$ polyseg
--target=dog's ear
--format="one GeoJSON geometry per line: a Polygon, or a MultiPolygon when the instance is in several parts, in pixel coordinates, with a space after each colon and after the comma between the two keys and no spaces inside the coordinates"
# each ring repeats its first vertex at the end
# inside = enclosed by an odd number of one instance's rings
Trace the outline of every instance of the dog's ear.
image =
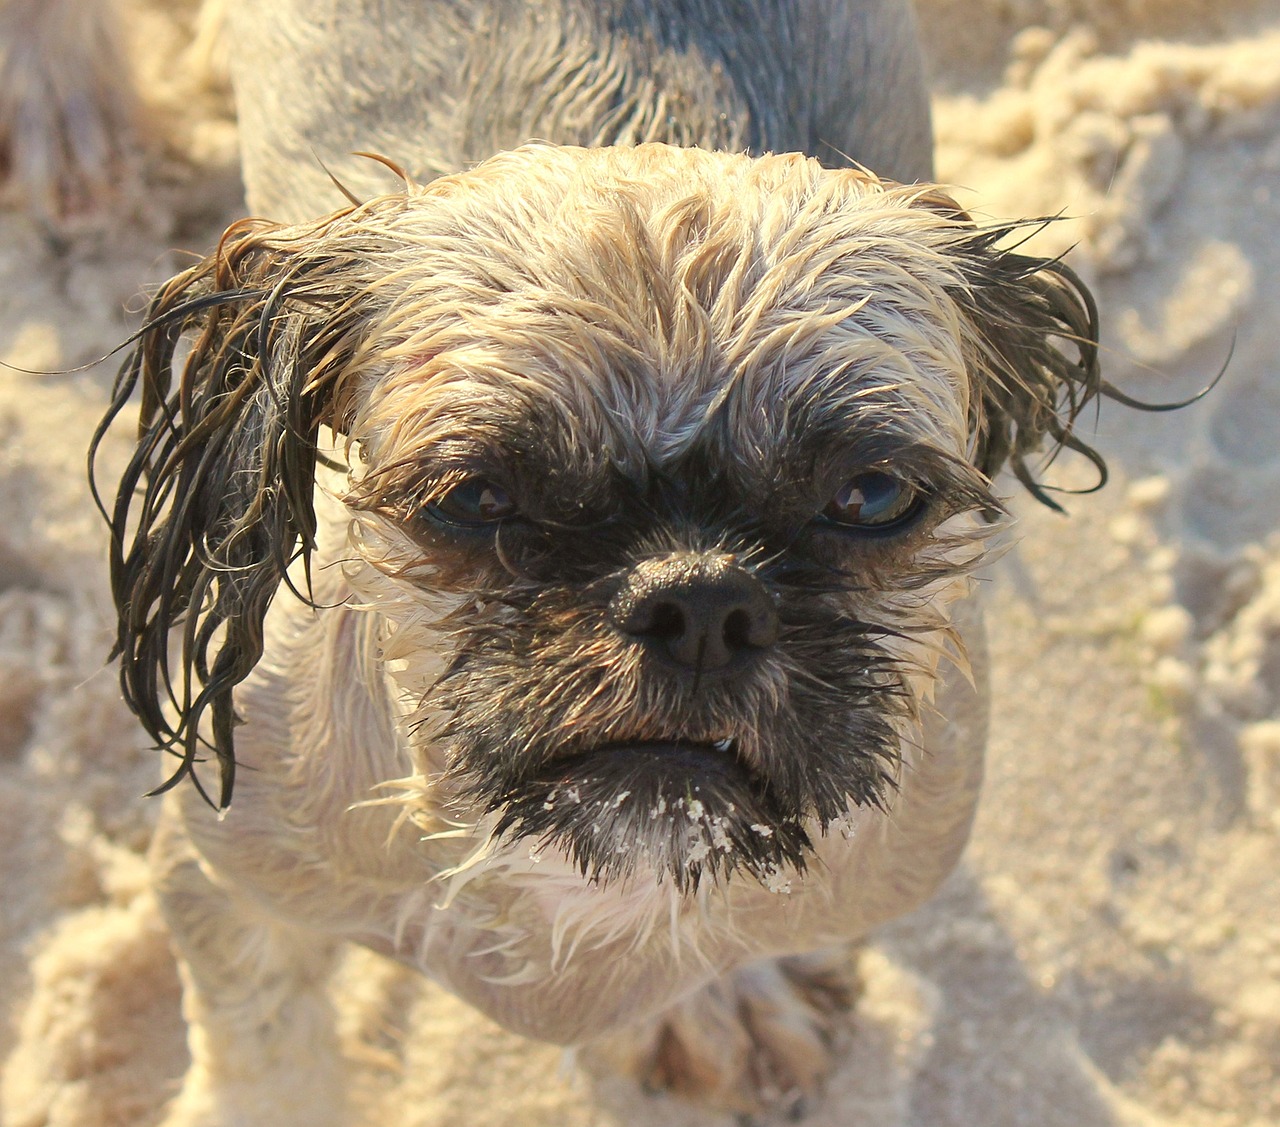
{"type": "Polygon", "coordinates": [[[1020,253],[1017,247],[1029,233],[1051,221],[1038,219],[982,227],[943,189],[928,185],[913,195],[912,203],[942,216],[953,228],[949,248],[961,281],[947,289],[961,311],[966,338],[962,343],[971,387],[969,428],[975,465],[991,479],[1007,464],[1021,483],[1044,505],[1062,511],[1027,465],[1027,458],[1049,446],[1048,462],[1064,447],[1085,455],[1099,471],[1099,489],[1108,476],[1104,460],[1074,432],[1074,422],[1087,403],[1101,393],[1140,406],[1115,392],[1101,377],[1098,359],[1098,319],[1095,301],[1082,280],[1058,258],[1048,259],[1020,253]]]}
{"type": "Polygon", "coordinates": [[[137,443],[110,509],[98,501],[112,528],[110,574],[118,615],[117,649],[125,698],[157,745],[178,756],[179,765],[161,791],[188,775],[201,787],[193,767],[211,749],[219,762],[219,808],[229,804],[234,776],[232,691],[261,658],[266,609],[292,561],[311,552],[316,528],[313,497],[320,425],[343,431],[351,367],[368,321],[349,267],[359,251],[334,235],[348,211],[307,228],[286,228],[254,220],[232,225],[215,253],[160,287],[114,386],[112,400],[89,453],[91,480],[102,437],[137,389],[142,393],[137,443]],[[170,632],[180,627],[178,668],[170,666],[170,632]]]}
{"type": "Polygon", "coordinates": [[[1110,390],[1101,376],[1098,360],[1098,320],[1095,300],[1079,277],[1060,260],[1035,257],[999,246],[1027,228],[1043,221],[972,229],[955,247],[965,282],[951,292],[962,312],[969,336],[964,345],[971,384],[970,430],[976,466],[991,479],[1007,464],[1018,479],[1042,504],[1061,510],[1029,468],[1027,458],[1048,447],[1048,462],[1064,447],[1085,455],[1099,471],[1098,489],[1107,477],[1104,459],[1075,433],[1074,424],[1081,411],[1093,398],[1110,390]]]}

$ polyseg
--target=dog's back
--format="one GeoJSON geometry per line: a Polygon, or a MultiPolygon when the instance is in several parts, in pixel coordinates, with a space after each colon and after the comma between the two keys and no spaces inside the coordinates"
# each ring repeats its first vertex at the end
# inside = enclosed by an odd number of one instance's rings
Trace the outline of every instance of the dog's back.
{"type": "Polygon", "coordinates": [[[234,69],[250,209],[275,219],[295,222],[329,211],[343,202],[326,169],[358,196],[375,194],[391,186],[385,171],[353,153],[377,151],[423,182],[533,139],[565,144],[598,145],[657,140],[712,149],[809,153],[834,166],[856,162],[903,183],[931,178],[932,146],[926,87],[909,3],[899,0],[276,0],[271,4],[237,2],[231,23],[234,69]]]}

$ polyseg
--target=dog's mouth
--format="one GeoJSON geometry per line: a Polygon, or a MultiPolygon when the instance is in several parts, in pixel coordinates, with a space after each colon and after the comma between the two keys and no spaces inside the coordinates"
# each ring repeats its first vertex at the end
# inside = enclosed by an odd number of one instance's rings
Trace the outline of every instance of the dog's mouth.
{"type": "Polygon", "coordinates": [[[770,786],[742,756],[737,739],[728,736],[713,740],[649,739],[605,743],[546,763],[491,806],[499,811],[499,833],[509,837],[533,837],[539,845],[561,849],[589,879],[602,882],[644,869],[672,879],[682,891],[695,887],[705,873],[717,878],[742,868],[769,885],[786,866],[801,870],[810,841],[797,815],[786,810],[770,786]]]}
{"type": "Polygon", "coordinates": [[[739,757],[739,742],[735,737],[727,735],[712,741],[679,737],[621,739],[590,747],[559,760],[545,768],[546,775],[562,774],[566,767],[578,767],[587,764],[616,761],[624,765],[629,761],[642,762],[657,766],[664,765],[677,772],[681,769],[696,770],[701,768],[725,770],[736,768],[748,774],[753,773],[739,757]]]}

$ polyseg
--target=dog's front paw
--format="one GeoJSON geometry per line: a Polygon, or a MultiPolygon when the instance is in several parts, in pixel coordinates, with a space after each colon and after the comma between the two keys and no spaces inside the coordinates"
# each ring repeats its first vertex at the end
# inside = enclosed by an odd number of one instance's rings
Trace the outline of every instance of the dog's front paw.
{"type": "Polygon", "coordinates": [[[812,954],[756,962],[712,983],[651,1021],[613,1034],[594,1045],[587,1055],[630,1075],[650,1090],[668,1092],[690,1101],[749,1116],[761,1115],[800,1118],[819,1096],[833,1066],[849,1010],[858,993],[854,953],[844,948],[812,954]]]}

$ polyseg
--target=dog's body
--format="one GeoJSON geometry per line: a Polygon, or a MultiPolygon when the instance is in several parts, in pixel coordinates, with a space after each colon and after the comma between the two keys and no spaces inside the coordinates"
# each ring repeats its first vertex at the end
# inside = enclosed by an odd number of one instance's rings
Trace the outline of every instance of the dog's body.
{"type": "Polygon", "coordinates": [[[142,439],[113,516],[126,694],[155,738],[182,756],[181,776],[211,747],[222,765],[224,818],[190,785],[171,791],[153,851],[160,896],[182,960],[194,1063],[168,1124],[338,1123],[343,1120],[323,979],[336,941],[352,939],[422,969],[513,1030],[568,1044],[608,1037],[610,1055],[646,1080],[745,1111],[820,1085],[843,995],[835,952],[930,895],[958,859],[976,804],[985,734],[981,625],[968,583],[999,507],[988,480],[1006,458],[1035,491],[1022,459],[1046,437],[1075,446],[1069,420],[1097,385],[1091,304],[1063,266],[1000,251],[944,194],[794,157],[753,158],[643,141],[846,156],[906,182],[929,176],[927,101],[905,4],[694,0],[420,3],[290,1],[232,13],[247,179],[252,207],[300,226],[238,225],[216,254],[159,293],[112,410],[144,386],[142,439]],[[345,153],[376,148],[425,180],[530,138],[613,149],[531,147],[318,221],[336,192],[317,156],[359,195],[373,188],[345,153]],[[319,426],[346,437],[324,496],[312,499],[319,426]],[[175,347],[185,330],[196,334],[171,396],[175,347]],[[185,622],[185,642],[170,679],[169,627],[185,622]],[[284,575],[299,538],[310,554],[284,575]]]}
{"type": "Polygon", "coordinates": [[[853,161],[904,184],[931,179],[932,145],[928,98],[910,5],[899,0],[550,0],[324,0],[319,4],[282,0],[265,12],[246,4],[233,5],[230,25],[245,178],[251,212],[287,222],[309,221],[340,203],[325,167],[362,197],[387,190],[388,180],[350,154],[371,151],[389,156],[422,181],[461,169],[532,140],[587,146],[658,141],[728,151],[807,152],[836,167],[853,161]]]}

